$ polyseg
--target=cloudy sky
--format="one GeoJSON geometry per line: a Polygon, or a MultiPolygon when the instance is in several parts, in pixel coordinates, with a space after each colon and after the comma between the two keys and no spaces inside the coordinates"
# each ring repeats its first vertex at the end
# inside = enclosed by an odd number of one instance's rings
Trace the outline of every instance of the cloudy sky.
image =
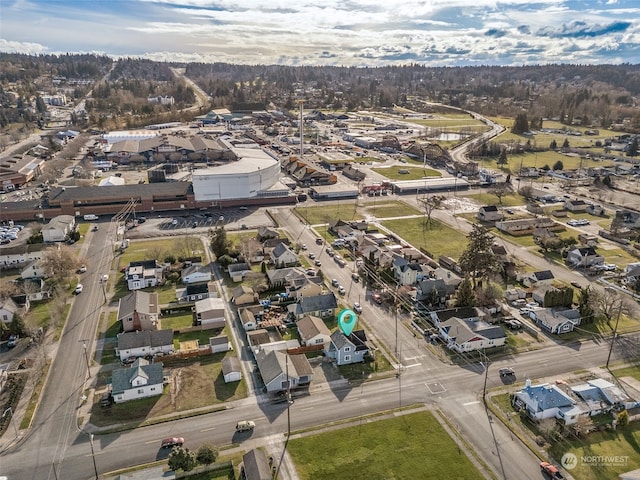
{"type": "Polygon", "coordinates": [[[0,52],[44,53],[89,52],[118,56],[140,56],[156,60],[220,62],[260,64],[374,66],[417,62],[433,66],[464,65],[512,65],[558,63],[640,63],[640,1],[636,0],[360,0],[0,0],[0,52]]]}

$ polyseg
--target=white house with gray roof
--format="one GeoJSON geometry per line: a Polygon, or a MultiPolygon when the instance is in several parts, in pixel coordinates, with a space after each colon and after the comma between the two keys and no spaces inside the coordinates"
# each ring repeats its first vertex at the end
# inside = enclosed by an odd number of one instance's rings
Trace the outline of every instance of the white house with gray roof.
{"type": "Polygon", "coordinates": [[[486,349],[505,345],[507,336],[502,327],[490,325],[484,322],[476,320],[464,320],[456,317],[452,317],[438,325],[439,333],[446,343],[449,348],[460,353],[486,349]]]}
{"type": "Polygon", "coordinates": [[[63,242],[67,240],[69,236],[75,229],[76,222],[75,221],[75,217],[71,215],[60,215],[51,219],[47,225],[41,229],[44,243],[63,242]]]}
{"type": "Polygon", "coordinates": [[[256,361],[267,392],[277,392],[286,391],[288,387],[291,389],[308,386],[312,379],[312,375],[313,371],[305,355],[289,355],[283,352],[274,350],[270,351],[258,350],[255,355],[256,361]]]}
{"type": "Polygon", "coordinates": [[[296,265],[300,262],[297,254],[291,250],[288,246],[281,242],[271,251],[270,256],[272,263],[278,268],[286,267],[296,265]]]}
{"type": "Polygon", "coordinates": [[[111,392],[115,402],[120,403],[132,400],[160,395],[163,393],[163,363],[150,363],[146,360],[142,358],[138,358],[130,368],[122,368],[114,370],[112,374],[111,392]]]}
{"type": "Polygon", "coordinates": [[[337,305],[337,300],[334,293],[332,292],[325,294],[317,295],[310,297],[302,297],[297,303],[288,305],[288,311],[294,314],[298,320],[306,315],[310,315],[322,318],[331,317],[335,316],[337,305]]]}
{"type": "Polygon", "coordinates": [[[160,353],[165,354],[173,353],[173,330],[169,329],[164,330],[124,332],[119,334],[117,338],[118,342],[116,352],[122,362],[131,358],[143,357],[160,353]]]}
{"type": "Polygon", "coordinates": [[[324,352],[326,356],[335,360],[338,365],[344,365],[363,362],[369,350],[366,337],[364,330],[353,331],[348,337],[341,330],[335,330],[330,338],[330,342],[325,347],[324,352]]]}
{"type": "Polygon", "coordinates": [[[304,346],[325,345],[329,343],[330,341],[331,332],[322,319],[310,315],[306,315],[296,322],[301,342],[304,346]]]}
{"type": "Polygon", "coordinates": [[[121,322],[124,332],[130,332],[138,330],[158,330],[160,326],[158,296],[156,292],[147,292],[136,290],[125,296],[119,300],[117,319],[121,322]]]}

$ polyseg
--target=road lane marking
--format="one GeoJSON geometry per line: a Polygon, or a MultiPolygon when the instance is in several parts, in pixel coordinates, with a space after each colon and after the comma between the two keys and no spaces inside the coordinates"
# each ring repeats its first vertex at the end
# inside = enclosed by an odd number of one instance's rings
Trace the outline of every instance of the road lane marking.
{"type": "Polygon", "coordinates": [[[481,402],[479,401],[471,401],[469,402],[463,403],[463,406],[468,406],[478,404],[481,402]]]}
{"type": "Polygon", "coordinates": [[[211,427],[209,428],[201,429],[200,432],[204,432],[211,431],[216,429],[216,427],[211,427]]]}

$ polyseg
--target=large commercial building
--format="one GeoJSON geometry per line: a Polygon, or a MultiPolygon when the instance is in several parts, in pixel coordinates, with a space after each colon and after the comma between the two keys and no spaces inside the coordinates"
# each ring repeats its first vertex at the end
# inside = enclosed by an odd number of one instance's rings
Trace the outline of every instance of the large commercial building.
{"type": "Polygon", "coordinates": [[[284,197],[290,194],[291,190],[280,182],[280,161],[260,148],[231,147],[238,160],[210,168],[194,170],[192,177],[194,195],[196,202],[217,202],[235,199],[248,199],[256,197],[284,197]]]}

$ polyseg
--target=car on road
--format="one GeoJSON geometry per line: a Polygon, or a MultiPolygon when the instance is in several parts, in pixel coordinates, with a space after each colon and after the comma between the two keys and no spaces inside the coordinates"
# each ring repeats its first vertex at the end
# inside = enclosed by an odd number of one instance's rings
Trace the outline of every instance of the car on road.
{"type": "Polygon", "coordinates": [[[14,348],[16,345],[19,337],[17,335],[13,334],[12,335],[11,334],[7,343],[7,348],[14,348]]]}
{"type": "Polygon", "coordinates": [[[357,273],[353,273],[352,276],[352,280],[357,283],[358,281],[359,283],[360,278],[358,274],[357,273]]]}
{"type": "Polygon", "coordinates": [[[181,447],[184,443],[184,438],[182,437],[171,437],[163,440],[162,440],[161,444],[161,448],[172,448],[176,446],[180,446],[181,447]]]}
{"type": "Polygon", "coordinates": [[[315,242],[317,245],[321,245],[323,244],[323,240],[320,238],[316,238],[315,242]]]}
{"type": "Polygon", "coordinates": [[[514,210],[510,208],[506,208],[508,209],[505,209],[506,213],[510,214],[514,214],[514,210]]]}
{"type": "Polygon", "coordinates": [[[79,267],[78,272],[79,274],[84,273],[88,270],[87,269],[86,264],[85,266],[84,264],[79,267]]]}
{"type": "Polygon", "coordinates": [[[380,295],[378,294],[374,294],[372,295],[372,299],[375,303],[379,304],[382,304],[382,299],[380,295]]]}
{"type": "Polygon", "coordinates": [[[344,295],[346,294],[346,290],[341,284],[338,288],[338,290],[339,294],[344,295]]]}
{"type": "Polygon", "coordinates": [[[302,244],[301,247],[302,250],[307,250],[307,248],[308,248],[306,244],[302,244]]]}
{"type": "Polygon", "coordinates": [[[98,225],[94,225],[92,229],[92,231],[96,232],[97,231],[99,230],[99,226],[98,225]]]}
{"type": "Polygon", "coordinates": [[[354,313],[355,312],[359,314],[362,313],[362,308],[360,304],[361,303],[355,302],[353,306],[354,313]]]}
{"type": "Polygon", "coordinates": [[[255,421],[246,420],[245,421],[241,421],[236,424],[236,428],[235,428],[237,432],[242,432],[252,430],[255,428],[255,421]]]}
{"type": "Polygon", "coordinates": [[[310,258],[308,259],[314,260],[316,257],[315,253],[311,252],[310,252],[308,256],[310,258]]]}
{"type": "Polygon", "coordinates": [[[81,293],[82,293],[83,289],[83,285],[79,283],[80,284],[77,284],[76,288],[75,288],[73,293],[77,295],[81,293]]]}
{"type": "Polygon", "coordinates": [[[332,286],[334,287],[338,287],[339,285],[339,281],[337,279],[333,278],[331,281],[332,286]]]}
{"type": "Polygon", "coordinates": [[[570,283],[573,287],[581,289],[582,287],[580,283],[576,281],[573,281],[570,283]]]}
{"type": "Polygon", "coordinates": [[[504,367],[506,368],[501,368],[499,371],[500,377],[504,377],[515,376],[515,372],[513,369],[509,367],[504,367]]]}
{"type": "Polygon", "coordinates": [[[561,480],[565,478],[559,471],[557,467],[547,462],[540,462],[540,470],[550,478],[556,480],[561,480]]]}
{"type": "Polygon", "coordinates": [[[317,267],[320,267],[321,265],[321,261],[317,259],[316,259],[314,263],[317,267]]]}

